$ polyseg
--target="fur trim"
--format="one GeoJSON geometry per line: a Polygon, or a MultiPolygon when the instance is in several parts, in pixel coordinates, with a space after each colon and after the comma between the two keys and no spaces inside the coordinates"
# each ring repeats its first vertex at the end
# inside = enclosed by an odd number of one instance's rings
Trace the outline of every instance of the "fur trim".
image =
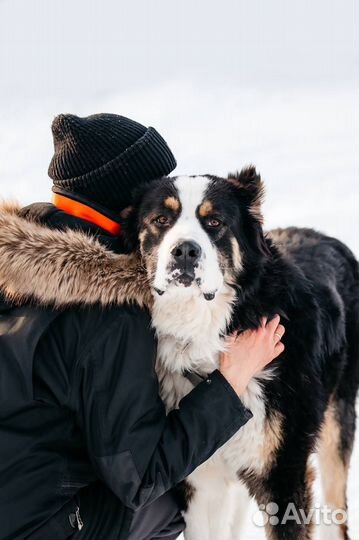
{"type": "Polygon", "coordinates": [[[0,205],[0,210],[1,214],[5,214],[16,215],[20,213],[21,208],[17,202],[15,201],[8,200],[8,201],[5,200],[1,200],[0,205]]]}
{"type": "Polygon", "coordinates": [[[70,230],[64,231],[55,230],[18,216],[20,208],[13,204],[5,203],[0,206],[0,289],[7,299],[18,303],[27,299],[33,299],[39,303],[58,307],[81,303],[88,304],[100,303],[104,305],[135,302],[141,306],[150,306],[152,297],[145,268],[138,253],[127,255],[117,255],[102,246],[97,239],[82,232],[70,230]]]}

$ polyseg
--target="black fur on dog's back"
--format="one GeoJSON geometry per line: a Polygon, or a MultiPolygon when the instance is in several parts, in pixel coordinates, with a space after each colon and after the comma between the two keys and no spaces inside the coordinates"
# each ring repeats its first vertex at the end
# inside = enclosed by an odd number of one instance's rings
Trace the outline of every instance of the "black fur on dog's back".
{"type": "MultiPolygon", "coordinates": [[[[356,258],[346,245],[334,238],[326,236],[312,229],[290,227],[286,229],[277,229],[270,232],[268,236],[275,244],[283,259],[294,265],[302,274],[302,280],[309,286],[311,295],[315,298],[317,318],[313,327],[306,323],[309,335],[317,333],[317,349],[320,356],[324,353],[330,357],[345,348],[347,353],[340,364],[329,364],[320,365],[322,379],[328,392],[332,392],[336,387],[338,391],[344,377],[346,388],[346,398],[350,397],[355,400],[359,385],[359,356],[355,347],[358,342],[359,308],[359,267],[356,258]]],[[[296,299],[296,304],[302,301],[296,294],[292,300],[296,299]]]]}
{"type": "Polygon", "coordinates": [[[279,229],[272,231],[270,235],[283,255],[294,261],[311,282],[313,289],[313,294],[319,297],[319,305],[323,307],[322,318],[327,339],[331,341],[333,346],[340,350],[342,325],[344,325],[344,350],[340,357],[340,361],[336,362],[337,355],[332,356],[332,361],[324,364],[322,376],[325,383],[325,391],[331,393],[336,404],[338,419],[341,429],[341,452],[344,454],[352,450],[355,428],[355,403],[359,386],[359,267],[356,258],[346,245],[334,238],[323,235],[311,229],[298,229],[293,227],[286,229],[279,229]],[[332,329],[326,318],[333,319],[337,318],[339,310],[341,323],[337,322],[339,327],[332,329]]]}

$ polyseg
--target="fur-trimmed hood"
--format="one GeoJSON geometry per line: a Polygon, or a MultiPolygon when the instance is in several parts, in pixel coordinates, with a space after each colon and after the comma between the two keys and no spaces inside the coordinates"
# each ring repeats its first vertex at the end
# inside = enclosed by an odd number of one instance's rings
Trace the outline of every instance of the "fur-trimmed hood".
{"type": "Polygon", "coordinates": [[[91,304],[100,303],[104,305],[134,302],[141,306],[151,305],[152,296],[146,272],[139,254],[119,255],[107,249],[95,238],[83,232],[68,229],[63,231],[53,229],[20,216],[20,207],[15,204],[3,203],[0,207],[0,290],[5,298],[13,302],[19,302],[31,299],[38,303],[60,307],[76,304],[91,304]]]}

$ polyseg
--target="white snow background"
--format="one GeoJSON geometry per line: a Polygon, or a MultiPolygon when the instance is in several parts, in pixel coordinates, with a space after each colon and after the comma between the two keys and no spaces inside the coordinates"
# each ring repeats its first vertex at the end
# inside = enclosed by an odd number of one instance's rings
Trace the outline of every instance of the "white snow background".
{"type": "MultiPolygon", "coordinates": [[[[0,197],[15,198],[23,203],[50,199],[50,183],[46,172],[52,153],[50,122],[56,114],[64,111],[84,115],[96,112],[113,112],[131,117],[147,125],[154,125],[166,139],[177,157],[178,165],[175,174],[213,173],[221,175],[250,163],[255,164],[265,180],[268,191],[264,208],[266,228],[293,225],[313,227],[341,239],[359,256],[359,107],[358,82],[359,46],[358,3],[354,0],[294,0],[289,3],[282,0],[261,1],[225,0],[218,5],[214,0],[175,3],[162,0],[127,2],[91,0],[0,0],[0,197]]],[[[359,540],[359,446],[356,442],[350,475],[349,494],[351,532],[353,540],[359,540]]],[[[252,526],[253,505],[248,518],[247,540],[263,539],[263,531],[252,526]]]]}

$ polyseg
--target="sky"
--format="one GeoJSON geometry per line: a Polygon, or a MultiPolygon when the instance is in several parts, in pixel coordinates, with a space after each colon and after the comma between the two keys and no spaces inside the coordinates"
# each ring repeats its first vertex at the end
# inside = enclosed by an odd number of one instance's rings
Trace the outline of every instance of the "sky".
{"type": "MultiPolygon", "coordinates": [[[[46,173],[52,154],[51,122],[56,114],[70,112],[82,116],[97,112],[119,113],[154,127],[165,137],[177,158],[178,166],[174,174],[193,174],[210,173],[224,175],[249,163],[256,164],[268,188],[264,210],[266,229],[294,225],[316,228],[345,242],[359,256],[359,38],[359,2],[355,0],[216,0],[136,0],[0,0],[0,198],[14,198],[23,203],[51,199],[51,183],[46,173]]],[[[356,534],[359,539],[359,517],[356,534]]],[[[358,499],[355,513],[359,515],[358,499]]]]}
{"type": "Polygon", "coordinates": [[[357,17],[358,9],[356,0],[291,0],[254,0],[194,1],[149,0],[130,2],[110,0],[2,0],[0,9],[1,65],[7,76],[2,82],[2,91],[14,97],[62,96],[66,99],[82,98],[83,94],[100,97],[112,91],[129,92],[164,84],[167,80],[187,79],[194,85],[201,83],[212,84],[269,86],[281,88],[282,84],[298,87],[315,84],[324,87],[350,82],[356,77],[354,66],[358,61],[357,17]]]}

